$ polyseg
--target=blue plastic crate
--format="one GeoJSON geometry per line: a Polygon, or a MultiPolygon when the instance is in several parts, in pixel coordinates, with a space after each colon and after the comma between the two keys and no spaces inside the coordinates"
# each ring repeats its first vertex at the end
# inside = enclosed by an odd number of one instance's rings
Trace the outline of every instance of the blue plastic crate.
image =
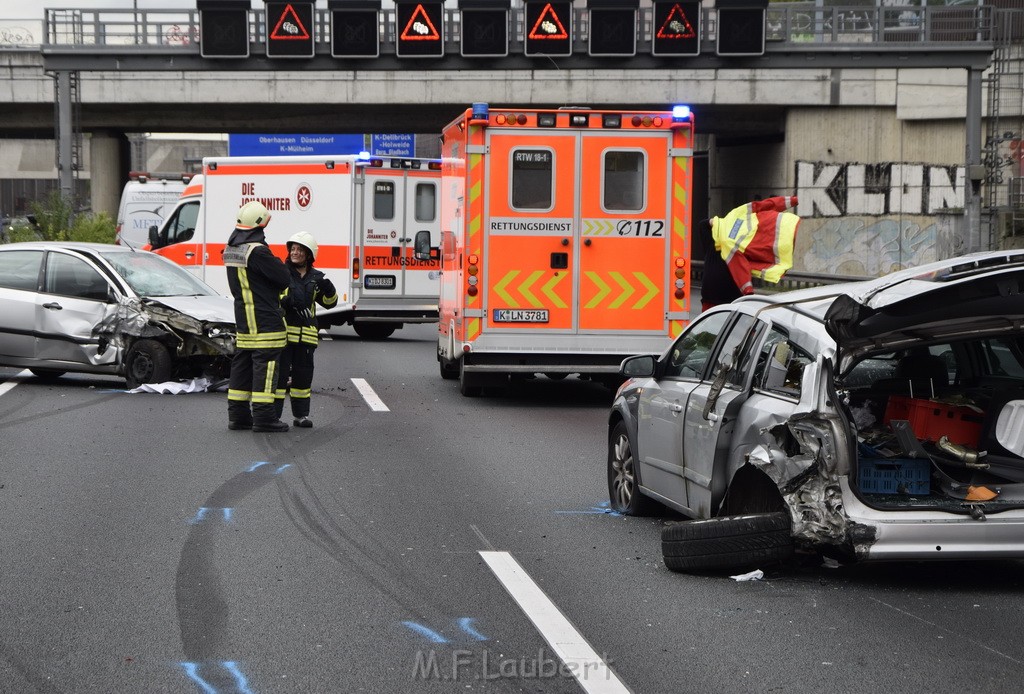
{"type": "Polygon", "coordinates": [[[923,459],[910,459],[900,458],[892,459],[870,458],[860,458],[858,464],[858,486],[861,491],[867,493],[887,494],[922,495],[926,496],[930,494],[930,476],[931,468],[930,461],[923,459]]]}

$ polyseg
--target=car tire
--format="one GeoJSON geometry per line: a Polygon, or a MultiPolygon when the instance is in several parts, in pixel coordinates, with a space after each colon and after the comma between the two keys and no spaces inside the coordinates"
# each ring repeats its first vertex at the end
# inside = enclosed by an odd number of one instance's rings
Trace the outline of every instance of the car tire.
{"type": "Polygon", "coordinates": [[[549,379],[555,381],[559,381],[563,380],[567,378],[568,374],[563,372],[545,372],[544,375],[549,379]]]}
{"type": "Polygon", "coordinates": [[[36,368],[31,368],[30,371],[36,377],[45,382],[54,382],[66,373],[65,371],[59,370],[36,368]]]}
{"type": "Polygon", "coordinates": [[[149,339],[141,339],[132,344],[127,353],[124,360],[125,379],[129,388],[133,389],[147,383],[161,383],[170,380],[172,373],[172,360],[168,349],[158,341],[149,339]]]}
{"type": "Polygon", "coordinates": [[[667,526],[662,533],[662,552],[666,567],[675,572],[696,572],[749,570],[787,559],[794,554],[789,515],[785,512],[755,514],[720,517],[680,522],[667,526]]]}
{"type": "Polygon", "coordinates": [[[656,502],[642,494],[639,488],[639,480],[636,474],[636,464],[625,423],[620,421],[613,427],[608,443],[607,468],[608,490],[612,509],[617,512],[633,516],[649,515],[656,508],[656,502]]]}
{"type": "Polygon", "coordinates": [[[369,340],[383,340],[391,336],[397,329],[399,325],[392,323],[357,322],[353,324],[353,329],[359,337],[369,340]]]}
{"type": "Polygon", "coordinates": [[[442,379],[447,380],[454,380],[460,378],[460,370],[457,363],[447,361],[443,358],[439,356],[439,369],[442,379]]]}
{"type": "Polygon", "coordinates": [[[466,361],[464,357],[460,362],[459,377],[459,385],[460,393],[465,397],[478,397],[482,395],[482,389],[479,378],[476,374],[467,373],[465,369],[466,361]]]}

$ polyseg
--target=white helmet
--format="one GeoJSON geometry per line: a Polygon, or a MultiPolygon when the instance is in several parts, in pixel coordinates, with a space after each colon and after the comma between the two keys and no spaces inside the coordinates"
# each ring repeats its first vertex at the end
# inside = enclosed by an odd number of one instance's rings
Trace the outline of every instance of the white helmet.
{"type": "Polygon", "coordinates": [[[295,243],[304,247],[310,252],[312,260],[315,260],[318,250],[318,245],[313,236],[309,232],[301,231],[296,233],[288,239],[286,246],[290,249],[291,244],[295,243]]]}
{"type": "Polygon", "coordinates": [[[239,210],[236,223],[236,227],[240,229],[251,229],[259,227],[265,227],[270,220],[271,216],[268,210],[262,203],[257,200],[253,200],[243,205],[239,210]]]}

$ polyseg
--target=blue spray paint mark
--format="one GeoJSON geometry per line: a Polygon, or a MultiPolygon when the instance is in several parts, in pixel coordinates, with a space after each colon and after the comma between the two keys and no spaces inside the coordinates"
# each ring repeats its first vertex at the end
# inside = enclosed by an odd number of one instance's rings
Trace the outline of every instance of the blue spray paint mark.
{"type": "Polygon", "coordinates": [[[447,639],[436,631],[432,630],[427,627],[412,621],[404,621],[401,623],[408,628],[424,636],[434,643],[448,643],[447,639]]]}
{"type": "Polygon", "coordinates": [[[246,472],[251,473],[258,469],[259,467],[271,464],[267,462],[255,462],[251,467],[246,470],[246,472]]]}
{"type": "Polygon", "coordinates": [[[188,521],[188,524],[195,525],[200,523],[207,519],[208,512],[215,510],[220,510],[224,522],[228,523],[232,522],[232,518],[233,508],[225,508],[213,509],[206,507],[200,507],[196,515],[192,520],[188,521]]]}
{"type": "Polygon", "coordinates": [[[467,617],[458,619],[457,623],[461,629],[475,639],[479,641],[486,641],[488,638],[479,633],[476,629],[471,626],[475,618],[467,617]]]}
{"type": "Polygon", "coordinates": [[[225,661],[223,665],[235,678],[237,686],[237,690],[242,694],[253,694],[252,690],[249,687],[247,680],[238,667],[236,662],[232,661],[225,661]]]}
{"type": "MultiPolygon", "coordinates": [[[[219,664],[232,675],[235,681],[235,685],[232,690],[241,694],[255,694],[250,688],[246,678],[235,661],[224,661],[219,664]]],[[[220,694],[216,688],[200,676],[199,671],[200,664],[191,662],[182,662],[181,665],[185,671],[186,675],[196,683],[202,690],[206,694],[220,694]]]]}
{"type": "Polygon", "coordinates": [[[182,662],[181,664],[184,669],[187,676],[191,679],[207,694],[217,694],[217,690],[211,685],[201,678],[198,673],[198,663],[182,662]]]}
{"type": "Polygon", "coordinates": [[[623,514],[611,508],[610,501],[605,501],[591,507],[587,510],[569,511],[554,511],[559,515],[572,515],[576,514],[589,515],[607,515],[620,518],[623,514]]]}
{"type": "Polygon", "coordinates": [[[292,464],[285,464],[281,466],[276,470],[275,470],[273,474],[277,475],[281,473],[286,469],[292,466],[290,465],[292,464]]]}

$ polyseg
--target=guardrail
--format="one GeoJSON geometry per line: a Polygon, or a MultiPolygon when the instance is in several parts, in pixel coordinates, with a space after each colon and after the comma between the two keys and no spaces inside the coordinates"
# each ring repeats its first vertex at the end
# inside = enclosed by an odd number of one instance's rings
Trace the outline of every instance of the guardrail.
{"type": "MultiPolygon", "coordinates": [[[[756,289],[762,292],[784,291],[840,283],[861,281],[874,278],[865,276],[849,276],[832,274],[800,272],[791,270],[787,272],[778,284],[767,283],[755,278],[753,282],[756,289]]],[[[699,286],[702,282],[704,261],[691,261],[691,282],[699,286]]]]}
{"type": "MultiPolygon", "coordinates": [[[[820,7],[813,2],[772,3],[766,13],[766,40],[771,43],[832,43],[851,44],[877,42],[936,43],[990,41],[995,27],[1009,21],[1024,37],[1024,10],[1002,10],[989,6],[953,6],[820,7]]],[[[199,10],[99,10],[47,9],[42,43],[56,46],[139,46],[198,51],[199,33],[199,10]]],[[[639,9],[637,52],[649,50],[654,32],[653,8],[648,5],[639,9]]],[[[331,42],[331,11],[317,8],[314,12],[315,44],[328,53],[331,42]]],[[[396,34],[395,9],[380,12],[381,52],[393,52],[396,34]]],[[[589,34],[589,9],[575,8],[574,13],[574,49],[585,53],[589,34]]],[[[445,42],[456,51],[461,35],[460,10],[445,9],[445,42]]],[[[265,44],[267,31],[265,10],[249,10],[250,43],[265,44]]],[[[519,7],[509,11],[510,47],[514,49],[523,45],[525,27],[523,13],[519,7]]],[[[717,39],[717,12],[713,9],[703,9],[703,40],[711,43],[717,39]]],[[[31,39],[31,32],[10,28],[10,41],[4,41],[4,20],[0,19],[0,47],[31,39]]]]}

